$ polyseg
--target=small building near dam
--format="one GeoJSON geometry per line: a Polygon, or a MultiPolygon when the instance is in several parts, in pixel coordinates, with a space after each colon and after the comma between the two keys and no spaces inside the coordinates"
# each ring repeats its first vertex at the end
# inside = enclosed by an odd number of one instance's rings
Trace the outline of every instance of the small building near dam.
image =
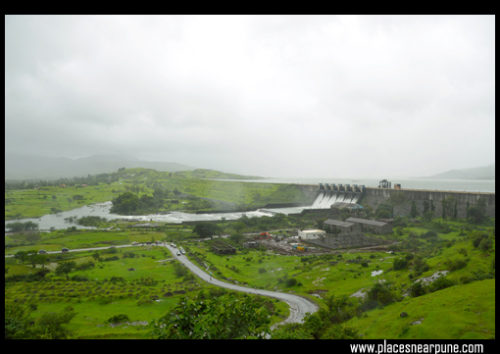
{"type": "Polygon", "coordinates": [[[311,230],[299,230],[298,235],[299,238],[303,240],[305,240],[318,239],[318,238],[326,236],[326,231],[317,229],[313,229],[311,230]]]}
{"type": "Polygon", "coordinates": [[[329,219],[324,222],[324,228],[333,234],[349,234],[356,233],[358,229],[354,223],[350,222],[333,219],[329,219]]]}
{"type": "Polygon", "coordinates": [[[345,221],[359,225],[360,232],[366,232],[378,234],[385,234],[392,233],[392,225],[385,222],[374,220],[365,219],[352,217],[348,217],[345,221]]]}

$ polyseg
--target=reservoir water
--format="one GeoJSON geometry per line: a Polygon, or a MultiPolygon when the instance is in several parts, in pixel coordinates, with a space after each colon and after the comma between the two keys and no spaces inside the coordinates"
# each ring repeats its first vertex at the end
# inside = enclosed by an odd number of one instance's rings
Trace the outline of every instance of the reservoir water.
{"type": "MultiPolygon", "coordinates": [[[[403,189],[417,189],[430,190],[468,192],[482,192],[495,193],[495,179],[471,179],[467,180],[461,179],[431,179],[423,178],[419,179],[401,178],[389,178],[393,185],[399,183],[403,189]]],[[[378,188],[379,179],[363,179],[335,178],[264,178],[255,180],[245,180],[225,179],[225,181],[253,182],[262,183],[306,184],[309,185],[318,185],[319,183],[338,184],[356,184],[374,188],[378,188]]]]}
{"type": "MultiPolygon", "coordinates": [[[[327,209],[333,204],[340,201],[356,204],[357,200],[339,200],[337,196],[319,194],[311,206],[283,208],[273,208],[259,209],[254,211],[194,214],[181,212],[173,212],[162,214],[136,215],[131,216],[114,214],[110,212],[112,202],[98,203],[59,213],[45,215],[39,218],[34,218],[6,221],[6,225],[13,222],[22,222],[31,221],[37,223],[40,230],[63,229],[74,226],[80,229],[92,229],[92,227],[85,227],[77,224],[67,218],[79,218],[87,216],[96,216],[111,220],[117,219],[144,222],[156,222],[179,223],[187,221],[237,220],[244,215],[250,218],[256,217],[271,216],[275,214],[297,214],[306,209],[327,209]]],[[[495,193],[495,180],[461,180],[401,179],[394,179],[392,183],[401,183],[403,188],[414,189],[480,192],[486,192],[495,193]]],[[[372,179],[331,179],[321,178],[311,179],[307,178],[297,179],[271,178],[273,179],[248,180],[248,182],[284,183],[308,184],[315,185],[320,183],[351,184],[365,185],[367,187],[378,187],[378,180],[372,179]]]]}

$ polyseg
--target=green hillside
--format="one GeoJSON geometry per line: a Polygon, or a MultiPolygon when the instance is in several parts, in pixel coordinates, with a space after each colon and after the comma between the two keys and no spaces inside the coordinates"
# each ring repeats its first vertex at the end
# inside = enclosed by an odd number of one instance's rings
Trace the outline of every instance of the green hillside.
{"type": "Polygon", "coordinates": [[[356,328],[363,339],[396,339],[400,338],[409,339],[495,339],[495,279],[487,279],[466,284],[454,286],[415,298],[407,298],[401,302],[394,303],[383,308],[370,311],[360,318],[356,317],[348,321],[346,325],[356,328]],[[399,316],[404,312],[408,313],[407,317],[399,316]]]}

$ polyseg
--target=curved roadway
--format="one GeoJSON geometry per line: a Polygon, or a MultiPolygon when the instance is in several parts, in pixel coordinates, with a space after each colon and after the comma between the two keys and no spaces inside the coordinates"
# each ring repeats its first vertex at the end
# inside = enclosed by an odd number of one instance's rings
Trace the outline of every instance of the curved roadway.
{"type": "MultiPolygon", "coordinates": [[[[270,297],[278,299],[287,303],[290,309],[290,314],[287,319],[273,326],[274,327],[282,324],[291,323],[302,323],[306,314],[316,312],[319,308],[315,303],[305,298],[295,295],[284,293],[246,287],[224,282],[214,278],[194,264],[184,255],[177,255],[178,250],[166,243],[159,243],[155,245],[166,247],[171,252],[173,256],[188,268],[192,272],[204,281],[214,285],[232,290],[270,297]]],[[[82,249],[74,249],[68,251],[73,252],[107,249],[113,247],[120,248],[138,246],[140,246],[144,244],[139,244],[135,245],[126,245],[110,246],[82,249]]],[[[61,251],[50,251],[46,253],[51,254],[61,253],[61,251]]],[[[5,255],[5,257],[12,257],[15,255],[5,255]]]]}
{"type": "Polygon", "coordinates": [[[209,274],[202,270],[191,262],[185,255],[177,255],[177,249],[167,244],[161,244],[165,247],[183,264],[196,275],[205,281],[211,284],[233,290],[270,297],[284,301],[290,306],[290,314],[288,318],[277,325],[289,323],[302,323],[306,314],[315,312],[318,310],[318,306],[308,299],[295,295],[284,293],[246,287],[224,282],[214,278],[209,274]]]}

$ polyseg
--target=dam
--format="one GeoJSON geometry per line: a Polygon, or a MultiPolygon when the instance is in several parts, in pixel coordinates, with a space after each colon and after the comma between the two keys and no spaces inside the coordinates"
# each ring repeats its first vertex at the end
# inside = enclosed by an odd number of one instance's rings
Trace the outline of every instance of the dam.
{"type": "Polygon", "coordinates": [[[426,211],[432,211],[434,217],[451,216],[452,214],[458,218],[467,218],[467,208],[482,204],[485,208],[486,216],[495,217],[495,193],[487,192],[446,191],[417,189],[407,189],[399,187],[393,189],[389,188],[377,188],[353,185],[319,184],[311,185],[295,185],[303,190],[304,194],[314,201],[312,206],[321,206],[317,209],[323,209],[333,206],[337,203],[345,202],[360,205],[364,208],[369,208],[374,211],[382,204],[388,204],[392,206],[394,216],[409,216],[413,207],[420,216],[426,211]]]}

